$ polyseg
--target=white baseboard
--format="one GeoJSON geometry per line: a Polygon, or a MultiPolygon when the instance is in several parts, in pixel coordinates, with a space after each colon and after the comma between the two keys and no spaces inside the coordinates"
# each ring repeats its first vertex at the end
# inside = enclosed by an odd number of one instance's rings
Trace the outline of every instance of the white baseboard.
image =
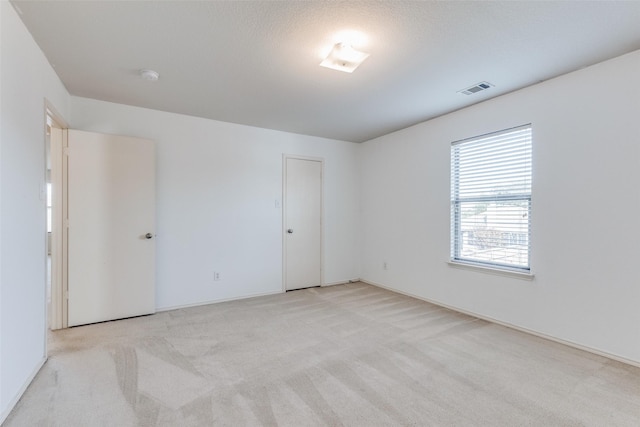
{"type": "MultiPolygon", "coordinates": [[[[223,299],[211,300],[200,302],[182,305],[162,307],[157,307],[155,312],[161,312],[206,305],[238,300],[257,297],[277,294],[286,292],[283,290],[279,290],[277,291],[273,291],[262,293],[253,294],[229,298],[223,299]]],[[[354,283],[360,281],[360,278],[355,278],[346,280],[328,283],[321,285],[323,287],[347,284],[348,283],[354,283]]]]}
{"type": "Polygon", "coordinates": [[[339,285],[342,285],[350,283],[354,283],[360,281],[360,279],[359,278],[355,278],[353,279],[345,280],[334,282],[326,283],[321,286],[324,287],[339,285]]]}
{"type": "Polygon", "coordinates": [[[20,389],[9,403],[7,407],[0,415],[0,425],[2,425],[16,405],[26,390],[47,360],[47,357],[43,357],[41,361],[37,364],[35,368],[31,374],[20,389]]]}
{"type": "Polygon", "coordinates": [[[490,317],[452,306],[441,302],[402,291],[396,289],[385,285],[364,279],[360,279],[361,282],[414,298],[428,302],[432,304],[474,317],[532,335],[558,343],[601,356],[636,367],[640,367],[640,361],[629,359],[621,356],[597,349],[542,333],[537,331],[506,322],[490,317]]]}
{"type": "Polygon", "coordinates": [[[284,292],[281,290],[262,293],[252,294],[241,296],[222,299],[212,300],[194,303],[182,305],[162,307],[157,307],[155,312],[161,312],[194,307],[219,303],[244,299],[277,294],[284,292]]]}

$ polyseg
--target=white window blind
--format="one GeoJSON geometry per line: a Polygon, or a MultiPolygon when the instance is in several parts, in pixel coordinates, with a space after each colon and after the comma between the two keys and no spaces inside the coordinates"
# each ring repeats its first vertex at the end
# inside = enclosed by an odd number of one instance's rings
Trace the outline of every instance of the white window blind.
{"type": "Polygon", "coordinates": [[[530,271],[530,247],[532,136],[531,125],[526,125],[452,143],[451,152],[451,259],[455,261],[506,269],[530,271]]]}

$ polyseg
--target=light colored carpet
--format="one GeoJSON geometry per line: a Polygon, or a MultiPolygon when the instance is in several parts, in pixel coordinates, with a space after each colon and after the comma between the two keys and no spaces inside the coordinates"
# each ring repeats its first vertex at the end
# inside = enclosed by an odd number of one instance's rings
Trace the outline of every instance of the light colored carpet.
{"type": "Polygon", "coordinates": [[[151,316],[68,329],[50,334],[50,358],[5,423],[6,427],[31,426],[370,426],[640,426],[640,369],[457,313],[424,302],[361,283],[355,283],[165,312],[151,316]]]}

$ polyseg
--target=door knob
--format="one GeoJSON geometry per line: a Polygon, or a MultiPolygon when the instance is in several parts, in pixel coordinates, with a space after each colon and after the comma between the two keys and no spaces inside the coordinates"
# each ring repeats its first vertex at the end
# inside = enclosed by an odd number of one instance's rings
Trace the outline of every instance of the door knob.
{"type": "Polygon", "coordinates": [[[289,229],[288,228],[287,233],[292,234],[293,233],[293,229],[289,229]]]}
{"type": "Polygon", "coordinates": [[[153,238],[153,234],[151,233],[147,233],[144,237],[147,239],[151,239],[153,238]]]}

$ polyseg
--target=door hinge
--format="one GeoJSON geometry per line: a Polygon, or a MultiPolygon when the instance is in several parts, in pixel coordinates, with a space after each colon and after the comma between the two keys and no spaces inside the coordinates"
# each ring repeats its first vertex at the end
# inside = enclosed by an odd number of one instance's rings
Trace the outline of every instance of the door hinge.
{"type": "Polygon", "coordinates": [[[63,149],[63,153],[65,156],[69,156],[70,149],[68,148],[70,147],[64,147],[63,149]]]}
{"type": "Polygon", "coordinates": [[[69,228],[69,219],[64,219],[64,221],[63,222],[65,227],[68,228],[69,228]]]}
{"type": "Polygon", "coordinates": [[[67,301],[69,298],[69,294],[68,290],[65,290],[64,293],[64,297],[67,301]]]}

